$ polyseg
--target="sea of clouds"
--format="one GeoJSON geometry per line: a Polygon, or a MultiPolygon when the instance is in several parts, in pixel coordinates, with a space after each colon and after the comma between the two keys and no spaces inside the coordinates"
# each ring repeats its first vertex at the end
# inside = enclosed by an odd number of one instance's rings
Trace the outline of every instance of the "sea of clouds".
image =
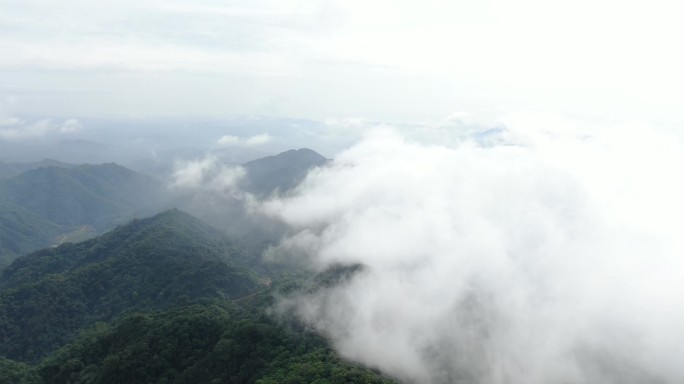
{"type": "Polygon", "coordinates": [[[681,138],[670,131],[634,124],[578,122],[553,117],[518,114],[510,117],[495,129],[460,129],[457,125],[434,127],[417,137],[391,127],[370,128],[354,146],[336,156],[330,165],[314,170],[293,194],[264,201],[262,211],[289,224],[295,231],[268,254],[299,254],[309,258],[313,269],[323,270],[336,265],[363,265],[362,270],[340,284],[282,300],[280,309],[289,310],[329,338],[344,357],[374,367],[403,381],[430,383],[684,383],[684,368],[679,361],[684,354],[684,222],[684,178],[680,169],[684,156],[681,138]]]}

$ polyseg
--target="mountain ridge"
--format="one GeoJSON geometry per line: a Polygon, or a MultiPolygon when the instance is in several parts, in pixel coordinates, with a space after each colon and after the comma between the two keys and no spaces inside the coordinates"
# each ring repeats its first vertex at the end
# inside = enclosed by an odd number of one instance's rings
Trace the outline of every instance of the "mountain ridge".
{"type": "Polygon", "coordinates": [[[30,362],[38,360],[73,337],[78,330],[99,321],[108,321],[121,314],[133,310],[163,309],[180,301],[201,298],[238,298],[258,290],[259,284],[257,276],[243,266],[240,250],[218,232],[190,215],[177,210],[170,210],[146,219],[135,220],[104,235],[78,244],[69,243],[58,247],[41,250],[19,258],[3,271],[0,280],[0,354],[13,359],[30,362]]]}
{"type": "Polygon", "coordinates": [[[85,164],[69,168],[55,167],[46,167],[29,170],[11,178],[0,180],[0,264],[5,263],[22,254],[57,243],[60,236],[64,242],[71,238],[70,233],[80,230],[79,237],[100,233],[118,223],[131,218],[137,212],[143,211],[154,205],[154,197],[163,194],[163,189],[160,183],[150,177],[113,163],[106,163],[97,165],[85,164]],[[83,228],[90,228],[86,234],[83,228]]]}
{"type": "Polygon", "coordinates": [[[279,192],[287,192],[291,190],[304,180],[309,171],[314,168],[323,165],[329,161],[327,159],[315,151],[307,148],[301,148],[296,150],[292,149],[278,154],[257,159],[243,164],[243,167],[247,170],[246,176],[247,182],[246,189],[251,192],[258,195],[263,196],[279,192]]]}

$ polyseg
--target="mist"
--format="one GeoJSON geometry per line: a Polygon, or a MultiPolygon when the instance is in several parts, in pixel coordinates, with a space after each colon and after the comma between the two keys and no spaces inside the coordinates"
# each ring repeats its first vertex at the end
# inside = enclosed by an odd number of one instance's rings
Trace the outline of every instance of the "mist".
{"type": "Polygon", "coordinates": [[[272,198],[262,204],[261,211],[292,226],[293,233],[267,252],[272,257],[305,256],[314,270],[323,271],[335,266],[359,265],[363,268],[333,286],[286,297],[278,302],[278,311],[290,312],[330,339],[341,356],[378,369],[404,382],[445,383],[683,383],[684,371],[679,361],[684,352],[684,279],[682,223],[684,182],[676,164],[684,163],[681,139],[666,130],[632,124],[583,122],[519,114],[508,119],[502,129],[460,131],[452,128],[438,134],[456,137],[448,146],[409,137],[393,127],[377,127],[326,166],[315,169],[291,195],[272,198]]]}

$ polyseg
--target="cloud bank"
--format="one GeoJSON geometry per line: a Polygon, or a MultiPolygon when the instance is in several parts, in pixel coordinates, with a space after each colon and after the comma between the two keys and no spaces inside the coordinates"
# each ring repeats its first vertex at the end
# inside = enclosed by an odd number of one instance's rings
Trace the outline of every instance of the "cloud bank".
{"type": "Polygon", "coordinates": [[[670,134],[638,126],[581,124],[523,115],[511,117],[505,127],[483,135],[481,131],[451,141],[451,146],[432,145],[407,139],[391,128],[375,130],[327,166],[311,173],[294,196],[265,202],[263,210],[297,229],[271,254],[305,253],[319,271],[335,265],[364,265],[363,269],[341,284],[286,299],[280,304],[329,337],[341,355],[379,369],[406,382],[445,383],[683,383],[684,370],[678,360],[684,352],[684,273],[682,229],[684,181],[676,166],[684,162],[681,141],[670,134]]]}

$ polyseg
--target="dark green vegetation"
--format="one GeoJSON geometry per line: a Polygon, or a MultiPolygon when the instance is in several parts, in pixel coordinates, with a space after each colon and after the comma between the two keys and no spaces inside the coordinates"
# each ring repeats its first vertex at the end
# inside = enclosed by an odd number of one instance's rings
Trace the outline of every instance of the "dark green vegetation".
{"type": "Polygon", "coordinates": [[[42,362],[36,370],[46,383],[268,383],[378,383],[389,382],[377,374],[342,361],[330,350],[322,339],[304,331],[288,329],[272,320],[231,304],[207,303],[176,308],[158,313],[129,315],[112,326],[104,326],[84,332],[79,339],[42,362]]]}
{"type": "Polygon", "coordinates": [[[77,244],[68,244],[39,251],[20,258],[2,272],[0,299],[0,354],[12,359],[35,362],[72,338],[77,331],[98,321],[108,321],[122,313],[133,310],[147,310],[164,308],[184,300],[220,297],[237,298],[255,291],[259,287],[255,276],[241,266],[240,255],[219,233],[192,217],[179,211],[169,211],[148,219],[137,220],[97,238],[77,244]]]}
{"type": "Polygon", "coordinates": [[[51,167],[32,169],[10,178],[0,181],[0,266],[7,263],[19,255],[38,249],[66,241],[89,237],[131,219],[133,215],[145,209],[149,211],[161,192],[161,186],[153,179],[115,164],[110,163],[99,165],[85,165],[66,167],[51,167]]]}
{"type": "Polygon", "coordinates": [[[20,257],[1,273],[0,285],[0,383],[371,383],[390,382],[377,373],[341,360],[321,338],[309,332],[294,320],[265,314],[273,302],[272,292],[296,289],[301,280],[258,274],[257,260],[211,227],[180,211],[172,210],[147,219],[135,220],[104,235],[78,244],[66,244],[20,257]],[[264,285],[265,277],[273,277],[273,286],[264,285]]]}

